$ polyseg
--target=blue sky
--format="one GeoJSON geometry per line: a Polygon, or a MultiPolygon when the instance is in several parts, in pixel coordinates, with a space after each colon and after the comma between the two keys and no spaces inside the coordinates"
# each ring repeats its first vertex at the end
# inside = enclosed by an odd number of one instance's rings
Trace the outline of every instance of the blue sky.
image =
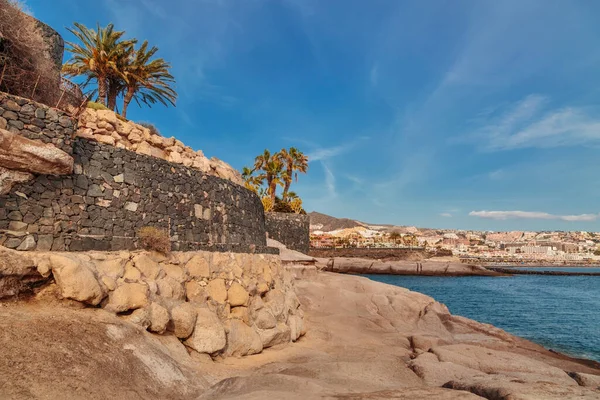
{"type": "Polygon", "coordinates": [[[464,0],[397,1],[393,0],[142,0],[26,0],[33,14],[71,39],[65,28],[77,21],[90,26],[112,22],[131,36],[158,46],[160,55],[172,63],[180,96],[176,108],[140,109],[133,105],[128,116],[133,120],[154,122],[164,134],[242,168],[265,148],[298,147],[310,156],[310,170],[294,188],[304,200],[306,209],[371,222],[446,228],[503,230],[520,229],[600,230],[600,1],[464,0]]]}

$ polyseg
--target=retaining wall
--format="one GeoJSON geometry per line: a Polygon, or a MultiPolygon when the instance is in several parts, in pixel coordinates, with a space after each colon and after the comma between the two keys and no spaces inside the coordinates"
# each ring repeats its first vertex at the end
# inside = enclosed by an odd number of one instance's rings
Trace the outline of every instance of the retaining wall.
{"type": "Polygon", "coordinates": [[[269,237],[284,244],[290,249],[304,253],[308,253],[310,244],[309,230],[310,222],[308,215],[285,213],[270,212],[265,214],[265,223],[267,232],[269,237]]]}
{"type": "Polygon", "coordinates": [[[30,100],[0,92],[0,128],[10,131],[23,136],[29,139],[41,141],[45,143],[51,143],[68,154],[72,154],[72,139],[75,133],[76,120],[64,112],[30,100]]]}
{"type": "Polygon", "coordinates": [[[77,137],[74,141],[75,174],[67,176],[53,176],[39,175],[31,182],[15,185],[9,194],[0,196],[0,230],[8,230],[0,238],[0,245],[21,250],[40,250],[71,251],[137,249],[136,232],[144,226],[153,226],[166,229],[170,233],[174,250],[192,250],[220,244],[223,250],[252,251],[267,252],[263,208],[260,199],[252,192],[227,180],[204,174],[196,170],[163,160],[77,137]]]}

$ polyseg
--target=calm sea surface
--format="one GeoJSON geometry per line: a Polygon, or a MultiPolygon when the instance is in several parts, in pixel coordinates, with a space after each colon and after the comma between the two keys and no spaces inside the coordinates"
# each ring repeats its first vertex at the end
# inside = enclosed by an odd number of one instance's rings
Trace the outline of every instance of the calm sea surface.
{"type": "MultiPolygon", "coordinates": [[[[554,350],[574,356],[600,361],[600,276],[566,276],[516,275],[512,277],[432,277],[377,275],[365,275],[372,280],[399,286],[428,295],[445,304],[452,313],[490,324],[554,350]]],[[[600,272],[600,268],[585,268],[583,272],[600,272]]],[[[556,270],[553,268],[537,268],[541,270],[556,270]]],[[[573,268],[564,269],[575,272],[573,268]]]]}

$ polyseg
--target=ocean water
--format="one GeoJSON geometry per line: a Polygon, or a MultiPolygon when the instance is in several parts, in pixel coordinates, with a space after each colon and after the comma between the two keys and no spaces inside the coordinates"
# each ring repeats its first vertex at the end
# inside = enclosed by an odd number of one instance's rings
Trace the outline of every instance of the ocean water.
{"type": "MultiPolygon", "coordinates": [[[[591,359],[600,362],[600,276],[567,276],[517,275],[510,277],[433,277],[378,275],[365,275],[372,280],[395,285],[426,294],[445,304],[452,313],[490,324],[554,350],[576,357],[591,359]]],[[[587,272],[595,272],[594,269],[585,268],[587,272]]]]}

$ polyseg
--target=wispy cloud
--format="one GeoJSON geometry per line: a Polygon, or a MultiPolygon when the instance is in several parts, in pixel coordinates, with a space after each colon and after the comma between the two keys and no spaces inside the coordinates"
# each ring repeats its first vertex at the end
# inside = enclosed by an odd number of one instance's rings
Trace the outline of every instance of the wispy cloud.
{"type": "Polygon", "coordinates": [[[453,215],[451,213],[445,212],[444,213],[440,213],[440,216],[447,218],[451,218],[453,215]]]}
{"type": "Polygon", "coordinates": [[[493,151],[507,150],[523,148],[545,148],[596,144],[600,144],[600,113],[592,113],[590,109],[579,107],[566,107],[550,109],[547,105],[549,104],[549,99],[539,95],[529,95],[523,99],[488,116],[486,122],[469,135],[468,139],[481,143],[484,150],[493,151]]]}
{"type": "Polygon", "coordinates": [[[325,183],[327,190],[328,194],[330,197],[334,197],[337,195],[336,190],[336,179],[334,174],[330,167],[325,162],[321,162],[321,164],[325,172],[325,183]]]}
{"type": "Polygon", "coordinates": [[[361,136],[355,140],[350,142],[345,143],[341,145],[330,147],[319,147],[313,150],[307,154],[310,163],[311,162],[320,161],[329,159],[343,154],[348,152],[356,147],[359,143],[369,139],[369,136],[361,136]]]}
{"type": "Polygon", "coordinates": [[[520,211],[483,211],[473,211],[469,213],[469,216],[497,220],[520,219],[558,220],[567,221],[571,222],[576,221],[586,222],[595,221],[600,218],[600,214],[561,215],[559,215],[542,212],[520,211]]]}

